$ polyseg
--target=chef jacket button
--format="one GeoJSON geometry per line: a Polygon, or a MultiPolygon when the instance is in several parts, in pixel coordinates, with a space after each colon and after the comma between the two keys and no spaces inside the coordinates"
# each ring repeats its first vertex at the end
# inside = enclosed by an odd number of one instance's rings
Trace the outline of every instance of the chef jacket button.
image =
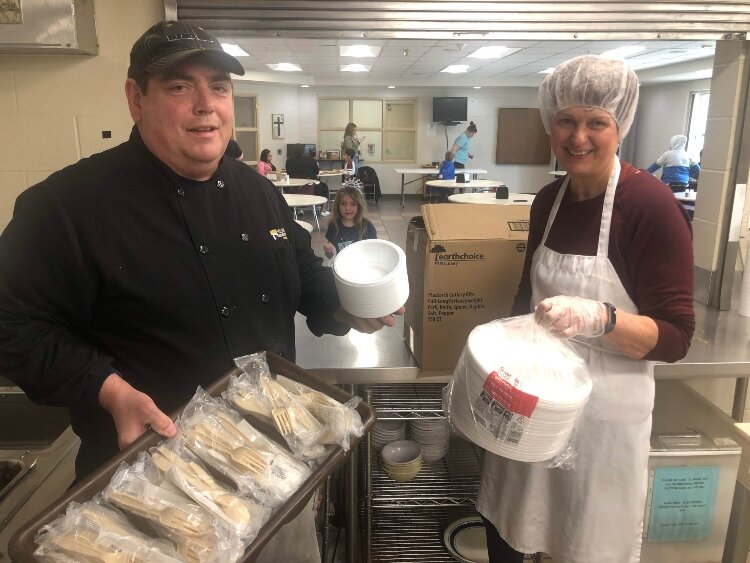
{"type": "Polygon", "coordinates": [[[205,245],[200,245],[199,248],[199,252],[204,255],[209,253],[209,248],[205,245]]]}
{"type": "Polygon", "coordinates": [[[178,196],[183,197],[185,196],[185,190],[181,187],[176,190],[178,196]]]}
{"type": "Polygon", "coordinates": [[[222,189],[220,188],[224,188],[225,184],[224,181],[220,180],[219,179],[216,183],[217,188],[222,189]]]}
{"type": "Polygon", "coordinates": [[[230,316],[231,312],[230,308],[226,306],[223,306],[221,309],[221,316],[225,318],[227,318],[230,316]]]}
{"type": "Polygon", "coordinates": [[[261,298],[261,302],[265,304],[269,302],[270,300],[270,299],[269,295],[265,294],[262,294],[261,298]]]}
{"type": "Polygon", "coordinates": [[[242,233],[241,236],[241,240],[245,242],[249,241],[249,235],[246,233],[242,233]]]}

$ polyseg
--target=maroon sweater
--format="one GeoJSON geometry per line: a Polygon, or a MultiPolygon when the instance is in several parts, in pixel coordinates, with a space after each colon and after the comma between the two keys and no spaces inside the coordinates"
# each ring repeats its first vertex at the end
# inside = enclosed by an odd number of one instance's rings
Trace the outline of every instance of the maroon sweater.
{"type": "MultiPolygon", "coordinates": [[[[693,263],[692,234],[688,216],[669,188],[650,174],[638,170],[626,162],[621,162],[622,168],[614,200],[609,245],[609,258],[626,291],[637,307],[640,314],[652,318],[658,326],[657,345],[644,359],[673,362],[685,357],[695,328],[693,304],[693,263]]],[[[589,200],[577,202],[571,200],[567,190],[547,239],[546,246],[556,252],[592,256],[596,254],[604,198],[604,194],[589,200]]],[[[553,204],[563,179],[559,179],[539,190],[531,209],[530,232],[524,268],[512,314],[529,313],[531,296],[530,271],[532,256],[541,242],[553,204]]]]}

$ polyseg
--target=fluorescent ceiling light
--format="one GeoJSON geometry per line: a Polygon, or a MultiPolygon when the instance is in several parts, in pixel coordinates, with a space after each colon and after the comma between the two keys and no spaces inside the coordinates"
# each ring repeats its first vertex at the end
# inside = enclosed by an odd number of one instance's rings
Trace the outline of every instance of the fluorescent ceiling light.
{"type": "Polygon", "coordinates": [[[340,56],[355,57],[361,58],[366,57],[377,57],[379,54],[382,48],[378,46],[358,45],[352,45],[348,46],[339,46],[339,52],[340,56]]]}
{"type": "Polygon", "coordinates": [[[309,88],[310,86],[306,84],[304,84],[299,87],[303,88],[309,88]]]}
{"type": "Polygon", "coordinates": [[[645,50],[645,46],[638,46],[633,45],[629,46],[625,46],[614,49],[601,53],[601,56],[614,59],[624,59],[645,50]]]}
{"type": "Polygon", "coordinates": [[[481,86],[473,86],[473,89],[481,89],[481,86]]]}
{"type": "Polygon", "coordinates": [[[390,85],[386,87],[389,89],[394,89],[397,87],[394,85],[390,85]]]}
{"type": "Polygon", "coordinates": [[[555,67],[550,67],[544,70],[538,72],[540,73],[546,74],[550,74],[554,71],[555,67]]]}
{"type": "Polygon", "coordinates": [[[273,70],[287,72],[302,71],[301,67],[297,64],[291,63],[281,62],[283,63],[271,64],[266,65],[273,70]]]}
{"type": "Polygon", "coordinates": [[[221,46],[224,51],[229,54],[236,57],[239,56],[249,56],[249,54],[243,50],[240,46],[234,43],[221,43],[221,46]]]}
{"type": "Polygon", "coordinates": [[[340,65],[340,71],[345,72],[369,72],[371,68],[371,65],[353,64],[347,65],[340,65]]]}
{"type": "Polygon", "coordinates": [[[509,54],[510,48],[503,46],[485,46],[478,49],[472,53],[467,56],[471,58],[488,59],[501,58],[509,54]]]}
{"type": "Polygon", "coordinates": [[[469,65],[450,65],[440,71],[440,72],[451,73],[464,73],[468,72],[469,65]]]}

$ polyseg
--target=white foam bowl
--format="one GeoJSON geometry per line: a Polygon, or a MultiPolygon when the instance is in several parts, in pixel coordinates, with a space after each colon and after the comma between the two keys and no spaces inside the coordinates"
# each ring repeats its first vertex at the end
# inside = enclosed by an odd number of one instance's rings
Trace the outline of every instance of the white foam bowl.
{"type": "Polygon", "coordinates": [[[363,318],[379,318],[395,312],[406,302],[409,294],[408,278],[405,255],[402,249],[389,241],[377,239],[371,239],[356,242],[344,248],[336,257],[333,264],[335,282],[341,306],[350,314],[363,318]]]}

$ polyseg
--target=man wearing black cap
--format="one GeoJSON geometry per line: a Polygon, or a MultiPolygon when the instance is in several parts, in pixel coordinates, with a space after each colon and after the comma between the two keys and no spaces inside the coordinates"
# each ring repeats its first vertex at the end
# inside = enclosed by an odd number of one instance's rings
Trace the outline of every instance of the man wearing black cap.
{"type": "Polygon", "coordinates": [[[356,319],[341,311],[331,273],[311,251],[309,235],[296,225],[282,196],[268,181],[246,165],[223,156],[234,125],[231,73],[245,74],[240,62],[223,51],[218,41],[198,27],[176,22],[161,22],[150,29],[133,45],[125,91],[134,126],[128,142],[69,166],[22,193],[17,199],[12,220],[0,238],[0,372],[18,384],[35,402],[69,407],[74,431],[82,438],[75,471],[79,480],[150,427],[165,436],[174,436],[175,426],[166,415],[190,398],[198,385],[206,386],[233,365],[233,358],[259,350],[274,350],[294,360],[294,314],[300,310],[313,334],[345,334],[351,327],[371,333],[394,319],[356,319]]]}

